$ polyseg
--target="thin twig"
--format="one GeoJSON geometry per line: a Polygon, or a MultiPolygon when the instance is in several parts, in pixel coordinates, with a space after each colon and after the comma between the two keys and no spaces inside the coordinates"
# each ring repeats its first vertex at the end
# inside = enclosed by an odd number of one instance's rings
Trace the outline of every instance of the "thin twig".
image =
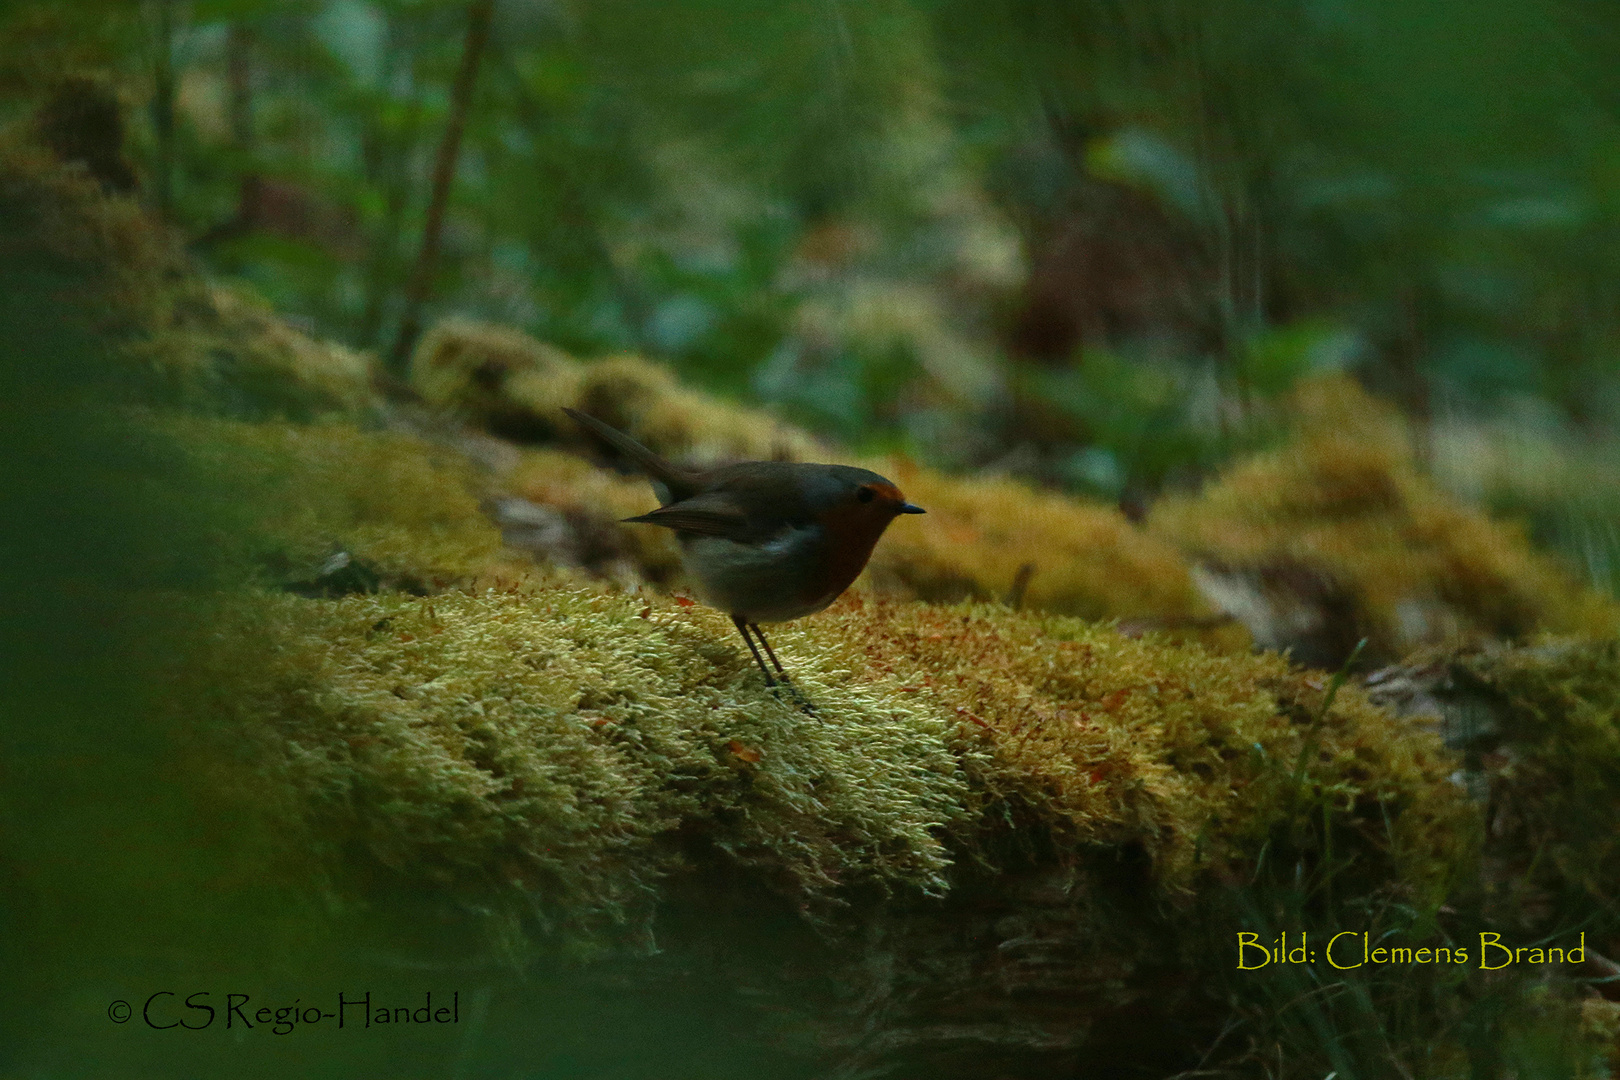
{"type": "Polygon", "coordinates": [[[401,321],[389,359],[389,369],[401,372],[420,332],[421,310],[430,292],[439,256],[443,225],[480,61],[487,45],[495,0],[473,0],[469,8],[469,21],[460,65],[454,85],[445,131],[438,150],[421,246],[407,288],[401,321]]]}
{"type": "Polygon", "coordinates": [[[1292,784],[1296,793],[1304,777],[1309,758],[1316,747],[1320,728],[1332,706],[1340,689],[1348,678],[1350,669],[1368,643],[1368,638],[1362,638],[1340,668],[1331,678],[1322,703],[1307,732],[1292,777],[1292,784]]]}

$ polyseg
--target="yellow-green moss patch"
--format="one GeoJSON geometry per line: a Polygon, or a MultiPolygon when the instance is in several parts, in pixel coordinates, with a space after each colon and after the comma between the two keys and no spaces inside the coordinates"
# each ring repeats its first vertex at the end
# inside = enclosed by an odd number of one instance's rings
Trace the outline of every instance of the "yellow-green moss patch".
{"type": "Polygon", "coordinates": [[[938,892],[949,860],[941,836],[967,805],[964,773],[947,747],[946,724],[934,711],[907,698],[877,694],[859,678],[818,677],[815,690],[826,715],[815,720],[758,690],[751,661],[704,620],[673,604],[645,614],[638,598],[553,587],[536,593],[446,594],[422,601],[394,594],[329,601],[274,594],[247,598],[229,607],[204,678],[224,690],[209,706],[259,747],[267,777],[291,799],[319,842],[367,856],[362,863],[471,899],[522,898],[551,922],[582,923],[647,907],[660,878],[700,852],[719,849],[786,881],[807,899],[864,879],[938,892]]]}
{"type": "Polygon", "coordinates": [[[405,434],[361,431],[341,424],[298,425],[279,421],[251,422],[172,416],[160,422],[233,498],[242,518],[238,534],[220,540],[283,578],[307,577],[336,551],[345,551],[371,565],[382,577],[424,588],[435,588],[516,567],[503,559],[501,535],[480,507],[478,478],[462,456],[405,434]]]}
{"type": "Polygon", "coordinates": [[[561,414],[563,406],[580,409],[626,431],[657,452],[677,460],[708,462],[742,459],[818,460],[825,452],[808,434],[763,412],[726,403],[680,386],[668,369],[634,356],[612,356],[585,363],[513,329],[462,319],[442,321],[424,337],[411,362],[411,382],[429,403],[445,407],[497,434],[528,443],[559,441],[598,454],[602,446],[561,414]]]}
{"type": "Polygon", "coordinates": [[[1532,550],[1522,528],[1490,519],[1441,492],[1417,471],[1401,419],[1342,378],[1305,385],[1297,394],[1298,434],[1286,448],[1241,462],[1198,496],[1167,499],[1152,512],[1150,531],[1225,572],[1300,567],[1346,597],[1348,609],[1334,616],[1369,638],[1371,654],[1390,657],[1427,642],[1485,637],[1516,639],[1537,630],[1602,635],[1618,625],[1615,605],[1578,585],[1560,566],[1532,550]]]}
{"type": "MultiPolygon", "coordinates": [[[[1001,599],[1010,593],[1023,565],[1031,568],[1022,603],[1033,609],[1096,619],[1143,617],[1173,618],[1210,612],[1192,584],[1184,558],[1172,546],[1129,523],[1117,509],[1035,489],[1014,480],[955,478],[905,463],[869,462],[870,467],[886,472],[901,485],[910,500],[928,509],[927,516],[897,521],[877,547],[869,573],[874,585],[886,594],[940,601],[1001,599]]],[[[1220,639],[1239,648],[1247,642],[1239,630],[1220,639]]]]}
{"type": "Polygon", "coordinates": [[[1362,852],[1361,884],[1431,895],[1465,851],[1461,796],[1445,778],[1453,765],[1431,736],[1410,732],[1348,691],[1317,726],[1322,686],[1273,657],[1233,657],[1124,637],[1106,627],[997,609],[847,601],[823,616],[773,629],[774,644],[815,713],[765,691],[750,657],[721,613],[662,599],[544,584],[533,588],[412,598],[391,594],[330,601],[261,594],[228,604],[212,658],[198,670],[214,688],[208,713],[245,734],[281,797],[331,849],[365,853],[362,866],[455,895],[533,904],[550,921],[588,923],[650,904],[661,877],[719,851],[811,905],[859,883],[934,894],[948,889],[954,860],[983,856],[984,837],[1005,828],[1048,831],[1071,857],[1132,847],[1147,854],[1157,886],[1176,896],[1204,877],[1227,881],[1253,863],[1279,813],[1327,803],[1344,846],[1362,852]],[[1299,778],[1292,771],[1307,736],[1316,748],[1299,778]]]}
{"type": "Polygon", "coordinates": [[[1001,608],[855,602],[803,623],[803,634],[837,652],[839,663],[880,674],[901,692],[929,696],[956,722],[958,733],[993,753],[993,767],[979,775],[980,796],[1038,804],[1080,844],[1139,844],[1153,858],[1159,881],[1174,892],[1205,872],[1222,878],[1256,855],[1270,827],[1306,802],[1327,801],[1349,829],[1433,893],[1466,850],[1466,809],[1457,790],[1443,779],[1455,764],[1433,736],[1415,732],[1350,690],[1341,691],[1324,717],[1320,712],[1327,687],[1322,677],[1290,667],[1278,655],[1228,656],[1154,639],[1131,640],[1109,627],[1058,616],[1011,613],[1001,608]],[[1294,771],[1308,739],[1312,749],[1302,773],[1294,771]]]}

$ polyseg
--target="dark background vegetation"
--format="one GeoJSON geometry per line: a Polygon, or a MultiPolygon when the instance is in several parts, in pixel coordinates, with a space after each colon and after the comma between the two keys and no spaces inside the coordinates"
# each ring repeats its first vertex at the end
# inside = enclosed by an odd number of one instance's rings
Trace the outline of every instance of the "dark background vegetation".
{"type": "MultiPolygon", "coordinates": [[[[717,0],[288,0],[43,1],[0,5],[0,122],[25,125],[78,109],[126,128],[97,173],[171,223],[207,274],[245,282],[310,331],[372,352],[398,376],[415,334],[449,312],[511,324],[585,357],[630,350],[670,364],[688,384],[762,404],[858,449],[899,449],[950,468],[996,470],[1136,508],[1200,481],[1280,431],[1285,391],[1310,374],[1347,369],[1411,418],[1423,466],[1447,489],[1521,519],[1580,575],[1613,592],[1620,573],[1620,12],[1599,0],[1248,0],[1233,3],[902,0],[728,3],[717,0]],[[481,11],[490,18],[462,108],[455,91],[481,11]],[[431,226],[436,171],[448,182],[440,225],[431,226]]],[[[593,988],[469,961],[473,948],[411,907],[314,911],[311,899],[244,888],[258,847],[252,810],[200,812],[151,763],[171,760],[165,731],[149,726],[154,671],[187,631],[124,610],[124,592],[208,582],[216,513],[170,448],[108,420],[97,403],[124,390],[95,333],[55,299],[84,267],[0,264],[0,349],[50,353],[52,369],[0,368],[0,456],[11,521],[0,567],[4,664],[6,773],[4,855],[19,872],[0,905],[0,968],[54,974],[0,990],[0,1076],[26,1032],[63,1031],[51,1074],[157,1075],[171,1058],[162,1045],[132,1053],[101,1017],[106,995],[192,988],[295,996],[355,988],[467,987],[480,1025],[460,1042],[207,1044],[198,1063],[247,1076],[440,1064],[438,1075],[501,1075],[504,1059],[547,1047],[527,1076],[610,1076],[616,1060],[679,1061],[690,1076],[806,1075],[729,1018],[728,986],[673,1010],[661,986],[684,986],[682,972],[610,971],[593,988]]],[[[1257,1008],[1330,1048],[1427,1023],[1355,1001],[1324,1012],[1292,1007],[1320,988],[1281,986],[1257,1008]]],[[[803,929],[790,919],[735,948],[790,953],[803,929]]],[[[1503,992],[1458,1022],[1486,1030],[1503,992]]]]}
{"type": "Polygon", "coordinates": [[[1445,483],[1523,514],[1605,585],[1613,580],[1614,531],[1587,482],[1560,506],[1538,505],[1512,478],[1470,463],[1464,431],[1609,461],[1620,402],[1620,74],[1620,20],[1606,3],[1564,0],[1078,3],[817,0],[791,3],[306,0],[18,4],[1,29],[5,114],[15,120],[39,104],[65,70],[106,78],[128,110],[135,181],[215,273],[247,279],[281,311],[398,365],[415,331],[444,311],[490,317],[587,356],[632,349],[672,364],[690,383],[763,402],[847,442],[903,444],[950,465],[999,467],[1087,493],[1137,500],[1196,479],[1266,434],[1266,402],[1305,373],[1348,367],[1420,421],[1445,483]],[[412,284],[447,129],[461,135],[431,273],[412,284]],[[491,14],[465,110],[457,111],[455,86],[476,16],[491,14]],[[427,305],[407,320],[413,290],[427,305]]]}

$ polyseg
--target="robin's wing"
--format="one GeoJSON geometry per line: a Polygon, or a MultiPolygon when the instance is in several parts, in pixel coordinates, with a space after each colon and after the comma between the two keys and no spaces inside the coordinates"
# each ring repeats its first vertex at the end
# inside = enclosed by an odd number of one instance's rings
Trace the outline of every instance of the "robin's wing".
{"type": "Polygon", "coordinates": [[[759,531],[729,497],[719,492],[707,492],[660,508],[643,515],[624,519],[628,522],[660,525],[681,532],[720,537],[742,543],[754,543],[759,541],[759,531]]]}

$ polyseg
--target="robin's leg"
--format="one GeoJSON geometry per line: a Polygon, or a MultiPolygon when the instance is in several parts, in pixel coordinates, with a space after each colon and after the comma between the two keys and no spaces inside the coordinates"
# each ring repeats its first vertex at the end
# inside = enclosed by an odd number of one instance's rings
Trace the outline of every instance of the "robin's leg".
{"type": "Polygon", "coordinates": [[[771,662],[802,710],[808,715],[816,715],[815,707],[801,692],[780,663],[771,647],[760,626],[756,624],[748,624],[759,640],[771,662]]]}
{"type": "Polygon", "coordinates": [[[785,681],[791,681],[785,670],[775,655],[761,628],[757,623],[749,624],[753,632],[758,638],[772,664],[785,681]]]}
{"type": "MultiPolygon", "coordinates": [[[[732,620],[738,631],[743,637],[764,676],[767,687],[773,687],[776,683],[765,663],[749,632],[748,625],[740,616],[733,615],[732,620]]],[[[779,663],[777,670],[781,670],[779,663]]],[[[763,634],[760,639],[763,643],[763,634]]],[[[773,663],[776,658],[772,657],[773,663]]]]}

